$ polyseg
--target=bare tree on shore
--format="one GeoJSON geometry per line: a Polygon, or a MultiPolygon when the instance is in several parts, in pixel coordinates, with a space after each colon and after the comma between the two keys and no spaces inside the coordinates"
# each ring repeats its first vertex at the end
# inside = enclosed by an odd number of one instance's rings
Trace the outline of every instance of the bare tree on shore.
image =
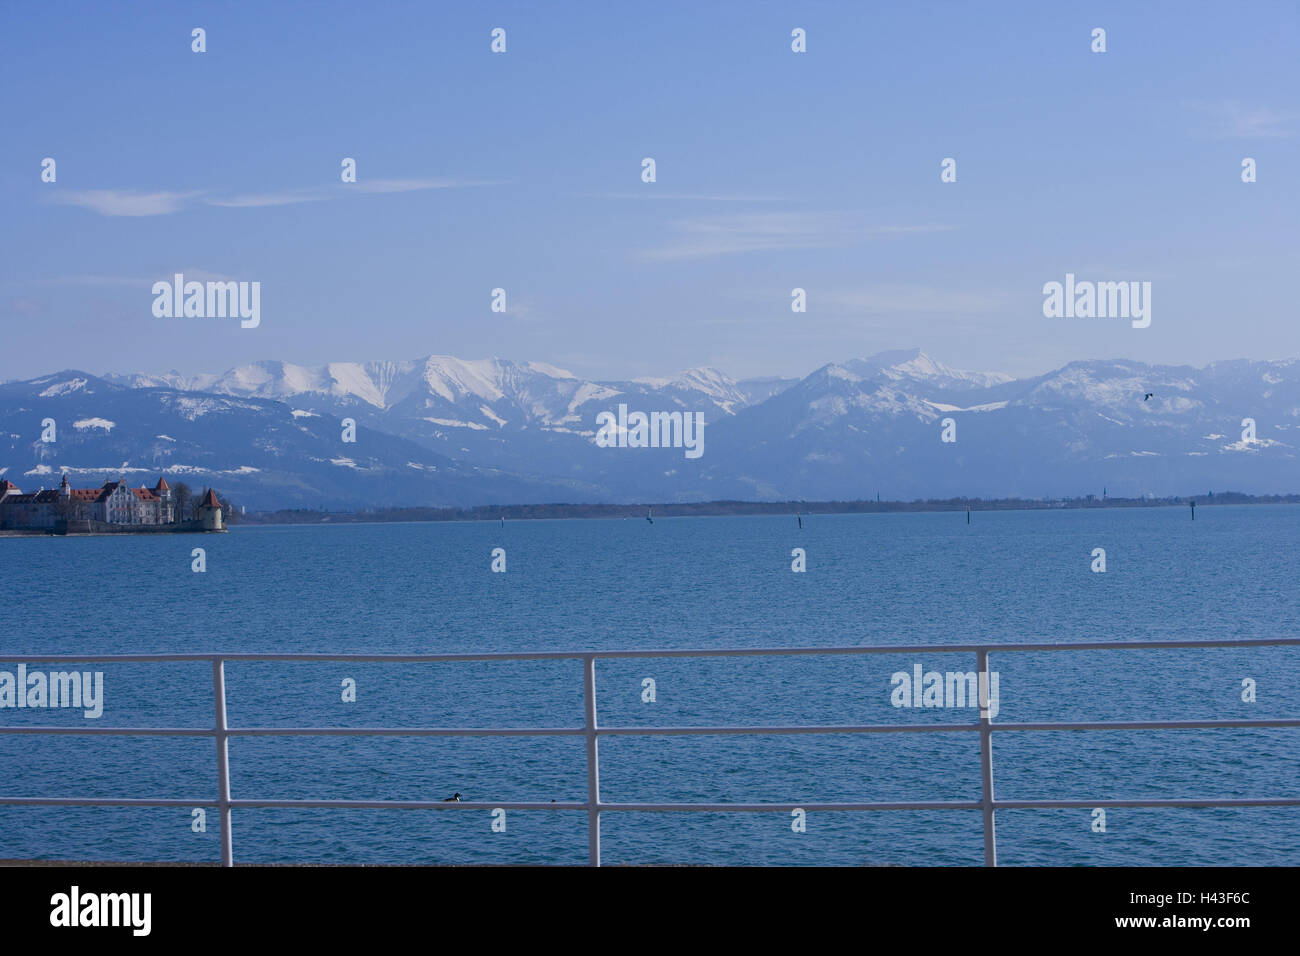
{"type": "Polygon", "coordinates": [[[189,513],[193,510],[193,504],[195,497],[191,489],[186,483],[178,481],[172,488],[174,505],[174,518],[178,523],[194,517],[189,513]]]}

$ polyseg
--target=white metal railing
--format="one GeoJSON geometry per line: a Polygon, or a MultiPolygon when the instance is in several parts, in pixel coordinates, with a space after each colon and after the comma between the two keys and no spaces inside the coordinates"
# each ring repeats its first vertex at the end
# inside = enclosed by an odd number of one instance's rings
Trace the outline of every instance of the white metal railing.
{"type": "Polygon", "coordinates": [[[629,811],[737,812],[810,811],[937,810],[981,810],[983,818],[985,866],[996,866],[995,810],[1002,809],[1047,809],[1108,807],[1183,808],[1300,806],[1298,797],[1198,799],[1046,800],[997,800],[993,794],[992,732],[1077,731],[1300,727],[1300,719],[995,723],[983,708],[977,723],[763,726],[601,727],[596,720],[595,667],[596,659],[939,654],[975,653],[979,674],[987,675],[989,652],[1193,649],[1300,646],[1300,638],[1204,641],[1177,641],[775,648],[691,650],[646,650],[408,655],[309,654],[20,655],[1,658],[19,663],[139,663],[207,661],[211,663],[215,714],[213,728],[41,726],[0,726],[1,734],[214,737],[219,786],[214,799],[42,797],[0,797],[0,806],[87,806],[216,807],[220,816],[222,865],[233,866],[231,811],[237,808],[511,810],[584,810],[588,813],[589,864],[600,866],[600,816],[602,812],[629,811]],[[605,803],[599,799],[599,736],[911,733],[979,732],[982,797],[977,801],[774,803],[605,803]],[[224,662],[304,662],[421,663],[557,659],[582,660],[584,672],[584,727],[460,728],[229,727],[226,710],[224,662]],[[239,736],[584,736],[586,741],[587,797],[584,802],[413,801],[236,799],[230,793],[228,739],[239,736]]]}

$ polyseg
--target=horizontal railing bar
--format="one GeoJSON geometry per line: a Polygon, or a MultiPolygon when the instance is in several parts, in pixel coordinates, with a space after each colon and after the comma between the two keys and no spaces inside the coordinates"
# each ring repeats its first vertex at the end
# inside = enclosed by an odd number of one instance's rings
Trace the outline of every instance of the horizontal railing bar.
{"type": "MultiPolygon", "coordinates": [[[[320,728],[304,727],[252,727],[248,728],[227,728],[225,733],[227,737],[242,736],[584,736],[584,728],[377,728],[370,727],[352,728],[328,727],[320,728]]],[[[129,736],[184,736],[213,737],[216,729],[50,726],[0,726],[0,734],[106,735],[129,736]]]]}
{"type": "MultiPolygon", "coordinates": [[[[979,810],[983,805],[978,801],[933,801],[840,803],[791,801],[782,803],[598,803],[595,808],[600,811],[629,811],[744,812],[787,811],[797,808],[809,811],[940,810],[979,810]]],[[[231,808],[332,809],[442,809],[589,810],[587,802],[448,801],[340,800],[308,799],[231,799],[231,808]]],[[[1285,798],[1164,799],[1022,800],[999,799],[993,802],[994,809],[1047,809],[1112,808],[1208,808],[1300,806],[1300,797],[1285,798]]],[[[0,805],[69,806],[216,807],[218,802],[210,798],[194,799],[27,797],[0,797],[0,805]]]]}
{"type": "Polygon", "coordinates": [[[575,660],[591,657],[599,659],[764,656],[799,656],[877,654],[971,653],[982,649],[992,652],[1145,649],[1182,649],[1281,646],[1300,646],[1300,638],[1245,638],[1241,639],[1181,641],[1108,641],[1045,643],[985,643],[981,644],[836,646],[832,647],[624,650],[556,651],[404,655],[320,654],[259,654],[255,653],[122,655],[0,655],[0,661],[21,663],[90,662],[136,663],[201,661],[258,662],[385,662],[400,663],[517,660],[575,660]]]}
{"type": "Polygon", "coordinates": [[[882,654],[973,653],[981,649],[993,652],[1008,651],[1189,648],[1249,646],[1300,646],[1300,638],[1278,638],[1202,641],[1084,642],[1041,644],[1007,644],[1003,643],[927,645],[871,645],[818,648],[745,648],[690,650],[651,650],[593,651],[588,653],[597,658],[715,657],[740,656],[813,656],[827,654],[841,654],[878,653],[882,654]]]}
{"type": "MultiPolygon", "coordinates": [[[[361,809],[449,809],[588,810],[586,802],[501,802],[438,801],[272,799],[231,799],[228,803],[231,808],[361,809]]],[[[114,798],[48,798],[0,797],[0,805],[31,806],[120,806],[217,807],[218,801],[208,798],[190,800],[180,799],[114,798]]]]}
{"type": "MultiPolygon", "coordinates": [[[[754,812],[788,810],[798,808],[808,811],[901,810],[981,810],[983,805],[978,801],[923,801],[915,802],[828,803],[699,804],[602,803],[597,806],[600,811],[629,811],[754,812]]],[[[1238,807],[1300,806],[1300,798],[1254,798],[1226,799],[1218,800],[1164,800],[1160,799],[1108,800],[1056,800],[993,801],[994,809],[1037,809],[1119,807],[1186,807],[1195,808],[1238,807]]]]}
{"type": "Polygon", "coordinates": [[[852,803],[812,802],[701,804],[649,803],[601,803],[597,806],[600,811],[669,812],[679,811],[698,812],[755,812],[790,811],[794,809],[802,809],[810,813],[828,811],[929,810],[980,810],[981,804],[977,801],[921,801],[917,802],[862,802],[852,803]]]}
{"type": "Polygon", "coordinates": [[[55,798],[0,797],[0,806],[13,805],[68,806],[143,806],[166,807],[217,807],[217,801],[210,798],[190,799],[166,798],[90,798],[65,797],[55,798]]]}
{"type": "MultiPolygon", "coordinates": [[[[645,736],[770,734],[777,735],[815,734],[979,731],[979,724],[936,724],[699,726],[691,727],[597,727],[597,736],[645,736]]],[[[584,736],[585,728],[485,728],[265,727],[227,728],[226,736],[584,736]]],[[[1300,727],[1300,718],[1254,719],[1159,721],[994,723],[990,729],[995,731],[1162,730],[1236,728],[1300,727]]],[[[215,729],[57,726],[0,726],[0,734],[111,735],[140,735],[212,737],[215,729]]]]}
{"type": "Polygon", "coordinates": [[[227,728],[227,736],[238,736],[584,736],[584,728],[368,728],[253,727],[249,728],[227,728]]]}
{"type": "MultiPolygon", "coordinates": [[[[598,803],[595,808],[601,811],[641,811],[742,812],[787,811],[796,808],[808,811],[899,810],[979,810],[983,805],[978,801],[794,802],[779,803],[598,803]]],[[[232,807],[259,808],[315,808],[432,809],[588,809],[587,803],[470,802],[307,800],[243,799],[231,801],[232,807]]],[[[1178,799],[1087,800],[1052,800],[994,801],[995,809],[1032,809],[1118,807],[1227,807],[1300,806],[1300,797],[1292,798],[1226,798],[1218,800],[1178,799]]]]}
{"type": "MultiPolygon", "coordinates": [[[[597,736],[691,736],[757,734],[930,734],[953,731],[979,731],[979,723],[879,723],[845,724],[824,724],[768,725],[709,727],[597,727],[597,736]]],[[[462,737],[541,736],[569,737],[586,735],[584,727],[226,727],[226,736],[435,736],[462,737]]],[[[1280,717],[1255,721],[1119,721],[1028,723],[994,723],[990,729],[996,731],[1139,730],[1207,730],[1236,727],[1300,727],[1300,718],[1280,717]]],[[[71,736],[179,736],[212,737],[217,730],[198,727],[0,727],[0,734],[53,734],[71,736]]]]}
{"type": "Polygon", "coordinates": [[[1239,720],[1129,721],[1098,722],[1012,723],[991,724],[991,731],[1045,731],[1068,730],[1168,730],[1221,728],[1300,727],[1300,719],[1290,718],[1239,720]]]}
{"type": "Polygon", "coordinates": [[[1235,807],[1300,806],[1300,797],[1290,798],[1232,798],[1199,800],[1195,799],[1132,799],[1110,800],[1013,800],[999,799],[994,801],[994,809],[1049,809],[1112,808],[1116,807],[1135,808],[1200,808],[1235,807]]]}
{"type": "MultiPolygon", "coordinates": [[[[292,799],[232,799],[229,804],[232,808],[325,809],[444,809],[589,810],[587,802],[509,802],[358,800],[292,799]]],[[[922,801],[918,802],[890,802],[842,803],[801,802],[749,804],[637,804],[599,803],[596,808],[601,811],[644,810],[722,812],[788,811],[797,808],[813,811],[875,810],[900,809],[924,810],[929,809],[967,810],[980,809],[980,803],[972,801],[922,801]]],[[[217,806],[217,801],[209,799],[189,800],[160,800],[125,798],[22,798],[0,797],[0,805],[103,806],[217,806]]]]}
{"type": "MultiPolygon", "coordinates": [[[[231,799],[228,804],[233,808],[256,808],[411,809],[552,809],[587,810],[587,803],[565,802],[523,802],[407,801],[231,799]]],[[[136,806],[175,807],[218,807],[218,801],[211,798],[188,799],[41,797],[0,797],[0,806],[136,806]]]]}
{"type": "MultiPolygon", "coordinates": [[[[664,735],[805,734],[980,731],[979,724],[936,724],[917,725],[837,725],[674,727],[599,727],[596,734],[603,736],[664,735]]],[[[1300,727],[1300,717],[1256,720],[1199,720],[1185,721],[1008,723],[991,725],[991,730],[1048,731],[1093,730],[1180,729],[1274,727],[1300,727]]]]}
{"type": "Polygon", "coordinates": [[[466,809],[489,810],[495,809],[516,810],[589,810],[586,802],[540,802],[518,801],[476,802],[470,801],[389,801],[349,800],[283,799],[260,799],[247,798],[230,800],[231,808],[334,809],[466,809]]]}
{"type": "Polygon", "coordinates": [[[191,728],[107,727],[53,726],[0,726],[0,734],[41,734],[64,735],[115,735],[122,736],[139,735],[212,737],[217,732],[212,728],[191,728]]]}
{"type": "Polygon", "coordinates": [[[664,727],[616,727],[601,726],[596,729],[597,736],[643,736],[772,734],[777,735],[812,734],[964,731],[978,730],[978,725],[957,723],[949,724],[936,723],[916,725],[785,725],[664,727]]]}

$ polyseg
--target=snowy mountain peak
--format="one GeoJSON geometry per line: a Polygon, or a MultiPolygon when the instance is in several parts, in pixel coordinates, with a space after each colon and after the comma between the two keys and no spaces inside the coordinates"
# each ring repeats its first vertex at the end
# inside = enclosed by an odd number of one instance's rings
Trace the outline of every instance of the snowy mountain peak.
{"type": "Polygon", "coordinates": [[[729,415],[750,404],[748,397],[732,378],[712,367],[697,367],[686,371],[669,383],[668,387],[701,395],[710,400],[729,415]]]}
{"type": "Polygon", "coordinates": [[[1014,380],[1012,376],[996,372],[974,372],[952,369],[918,349],[884,351],[865,359],[853,360],[843,363],[843,368],[863,378],[883,377],[895,381],[907,380],[926,381],[939,385],[987,387],[1008,382],[1014,380]]]}
{"type": "Polygon", "coordinates": [[[505,397],[501,386],[503,378],[503,366],[513,364],[494,358],[475,360],[462,360],[451,356],[431,355],[424,362],[424,380],[431,392],[447,401],[455,402],[466,395],[492,402],[505,397]]]}
{"type": "Polygon", "coordinates": [[[545,363],[535,362],[526,362],[523,367],[529,370],[551,378],[564,379],[573,379],[577,378],[571,372],[545,363]]]}

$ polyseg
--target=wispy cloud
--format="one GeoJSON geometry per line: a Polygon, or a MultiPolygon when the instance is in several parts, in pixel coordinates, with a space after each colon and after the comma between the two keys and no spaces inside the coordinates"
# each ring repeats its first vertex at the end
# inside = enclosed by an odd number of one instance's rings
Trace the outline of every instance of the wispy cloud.
{"type": "Polygon", "coordinates": [[[253,208],[345,199],[357,194],[386,194],[495,185],[499,182],[448,178],[405,178],[397,179],[362,180],[352,184],[341,183],[327,187],[245,195],[223,198],[212,198],[205,200],[208,205],[231,208],[253,208]]]}
{"type": "Polygon", "coordinates": [[[627,192],[595,193],[579,194],[581,198],[625,200],[667,200],[725,202],[753,202],[758,203],[791,201],[782,197],[771,197],[740,195],[692,194],[665,192],[651,186],[643,190],[627,192]]]}
{"type": "Polygon", "coordinates": [[[140,217],[172,214],[182,208],[188,200],[200,194],[193,192],[173,192],[165,191],[147,192],[124,190],[105,189],[101,190],[61,190],[53,194],[50,201],[61,204],[79,206],[109,217],[140,217]]]}
{"type": "Polygon", "coordinates": [[[230,208],[261,208],[319,201],[330,197],[318,191],[287,191],[278,193],[251,194],[226,198],[210,198],[205,201],[207,205],[230,208]]]}
{"type": "Polygon", "coordinates": [[[338,184],[334,186],[215,197],[202,191],[177,192],[167,191],[98,190],[58,191],[49,200],[60,204],[79,206],[109,217],[168,215],[182,210],[196,201],[212,206],[230,208],[258,208],[343,199],[361,194],[372,195],[496,185],[500,183],[489,181],[447,178],[407,178],[395,179],[362,180],[354,184],[338,184]]]}
{"type": "Polygon", "coordinates": [[[363,180],[353,185],[359,191],[369,193],[387,193],[460,188],[495,185],[503,185],[500,181],[471,180],[450,178],[415,178],[413,179],[397,179],[363,180]]]}
{"type": "Polygon", "coordinates": [[[1253,105],[1231,100],[1210,101],[1193,101],[1186,103],[1187,107],[1201,114],[1209,124],[1209,131],[1216,136],[1226,138],[1276,138],[1300,135],[1300,111],[1285,111],[1262,105],[1253,105]]]}
{"type": "Polygon", "coordinates": [[[869,225],[858,214],[841,212],[783,212],[779,213],[750,213],[700,217],[674,223],[680,235],[665,246],[643,252],[642,257],[653,260],[688,259],[757,251],[782,251],[846,246],[867,239],[946,231],[955,227],[944,225],[869,225]]]}

